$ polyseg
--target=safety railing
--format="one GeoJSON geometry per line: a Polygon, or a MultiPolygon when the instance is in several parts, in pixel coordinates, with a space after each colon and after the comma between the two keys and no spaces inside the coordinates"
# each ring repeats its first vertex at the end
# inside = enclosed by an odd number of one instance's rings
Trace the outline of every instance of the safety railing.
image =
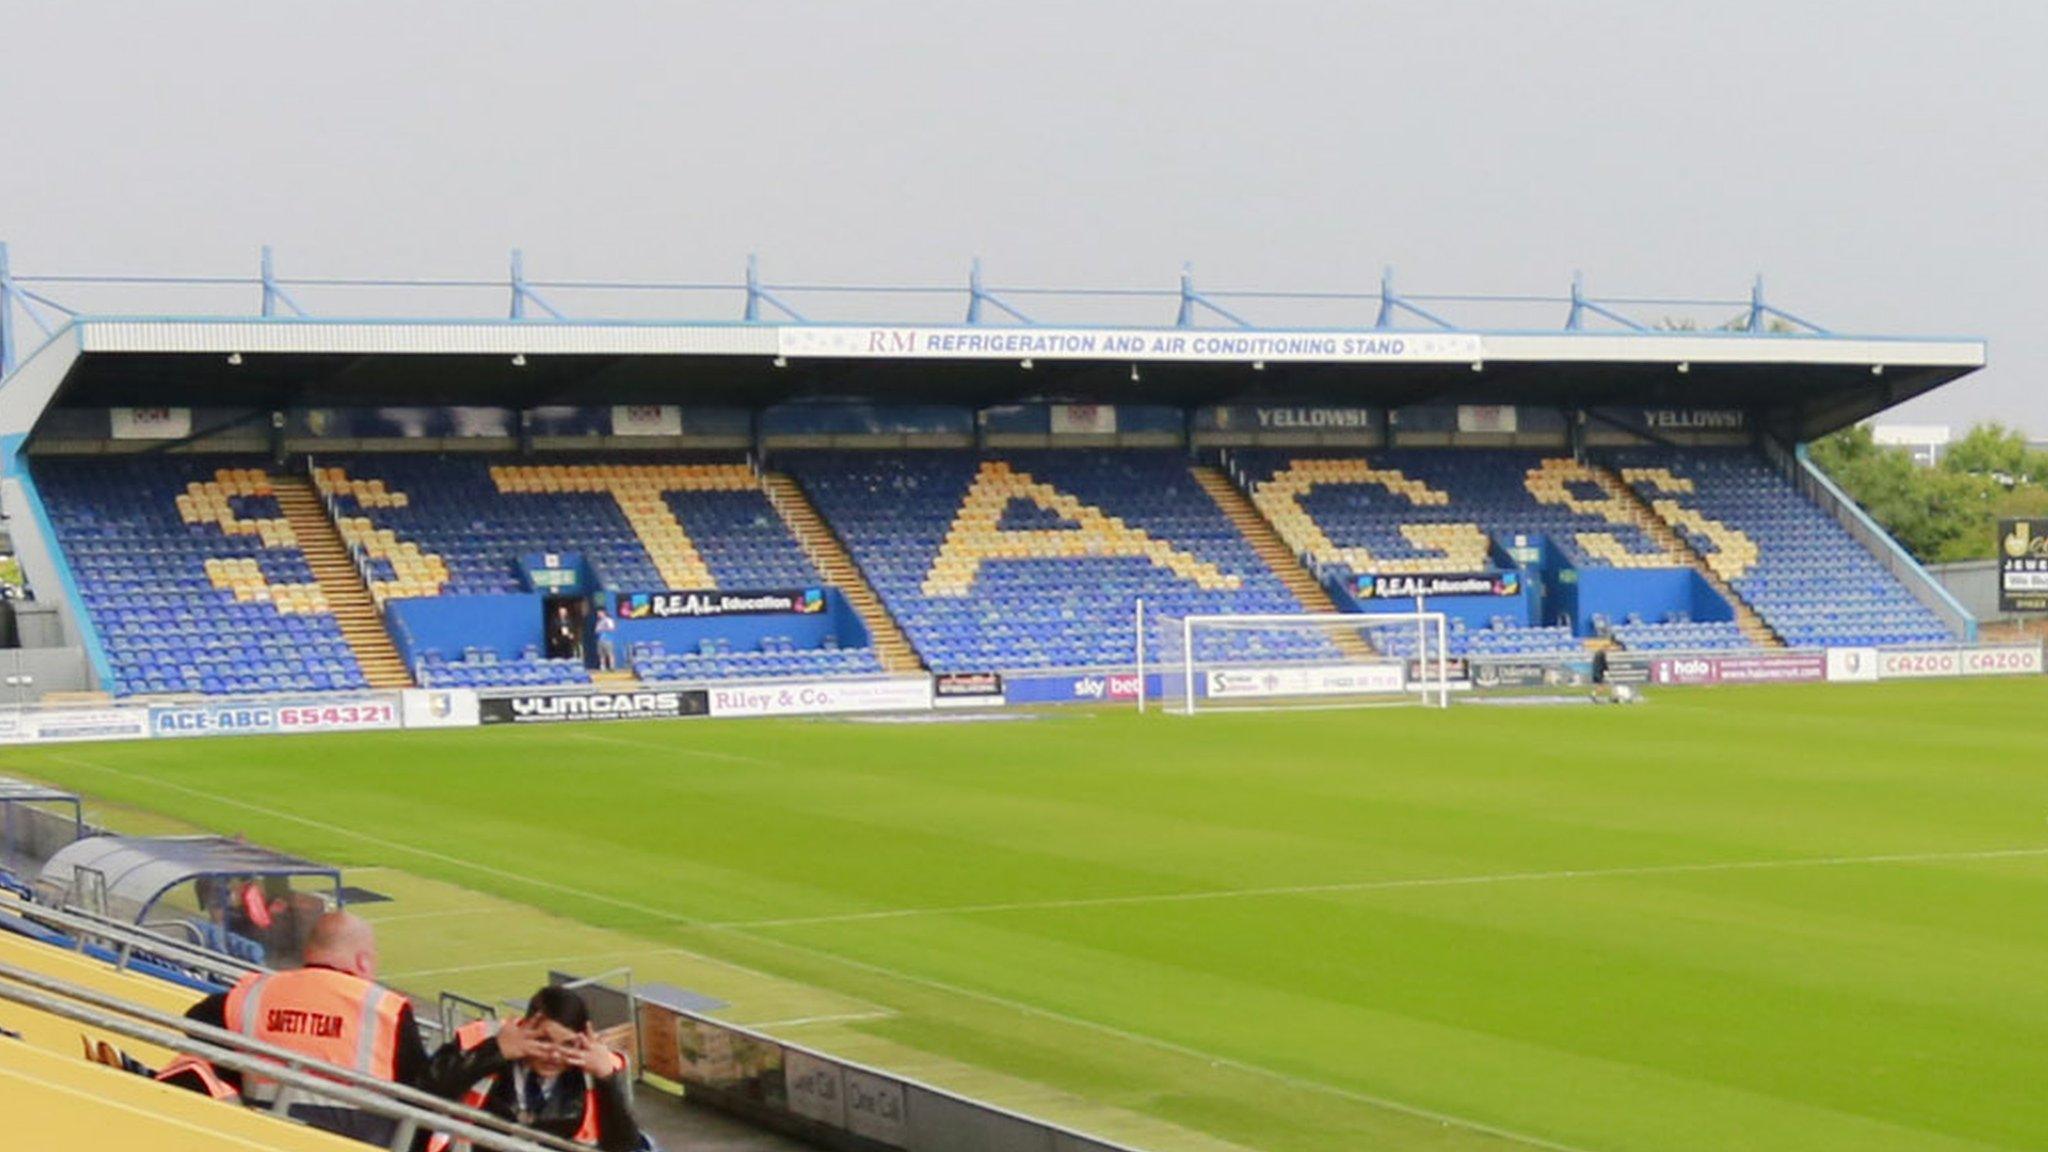
{"type": "MultiPolygon", "coordinates": [[[[262,967],[206,948],[197,942],[185,943],[167,936],[149,926],[138,926],[82,910],[25,903],[7,909],[13,916],[69,935],[74,950],[83,952],[96,943],[113,953],[112,966],[129,971],[140,957],[152,957],[216,983],[229,985],[262,967]]],[[[183,921],[169,921],[166,925],[189,926],[183,921]]]]}
{"type": "Polygon", "coordinates": [[[396,1152],[410,1148],[421,1131],[442,1132],[492,1152],[587,1152],[576,1144],[529,1130],[472,1108],[192,1020],[174,1016],[8,964],[0,963],[0,999],[136,1042],[145,1043],[204,1060],[217,1067],[275,1082],[280,1090],[267,1108],[289,1119],[291,1107],[310,1103],[353,1109],[390,1121],[395,1127],[388,1147],[396,1152]]]}
{"type": "Polygon", "coordinates": [[[597,1016],[603,992],[621,998],[643,1040],[644,1071],[683,1084],[686,1097],[826,1148],[896,1149],[900,1152],[956,1152],[960,1149],[1004,1149],[1016,1152],[1135,1152],[1134,1147],[1065,1127],[884,1070],[850,1061],[644,995],[629,987],[621,990],[596,977],[574,978],[559,972],[550,978],[581,990],[597,1016]]]}
{"type": "Polygon", "coordinates": [[[1763,442],[1765,453],[1804,494],[1825,510],[1958,637],[1970,643],[1977,639],[1978,621],[1891,536],[1810,459],[1803,444],[1790,449],[1768,439],[1763,442]]]}

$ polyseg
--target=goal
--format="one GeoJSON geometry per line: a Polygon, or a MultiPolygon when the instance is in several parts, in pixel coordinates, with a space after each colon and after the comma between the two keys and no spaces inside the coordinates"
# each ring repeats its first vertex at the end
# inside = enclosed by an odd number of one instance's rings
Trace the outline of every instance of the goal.
{"type": "Polygon", "coordinates": [[[1162,702],[1187,714],[1227,709],[1323,707],[1405,703],[1448,708],[1451,693],[1447,617],[1441,612],[1418,611],[1374,614],[1330,613],[1244,615],[1191,615],[1152,631],[1161,681],[1162,702]]]}

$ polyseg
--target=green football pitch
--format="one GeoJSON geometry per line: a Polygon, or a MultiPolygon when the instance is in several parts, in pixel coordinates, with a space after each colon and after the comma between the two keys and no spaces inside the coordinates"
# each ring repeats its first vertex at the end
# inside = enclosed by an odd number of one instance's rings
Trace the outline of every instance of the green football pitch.
{"type": "Polygon", "coordinates": [[[1067,1101],[1142,1118],[1193,1146],[1286,1149],[1872,1150],[2048,1148],[2048,679],[1657,692],[1641,707],[1392,709],[1173,717],[1081,710],[1006,723],[670,722],[78,746],[13,753],[5,770],[62,782],[103,803],[501,902],[486,926],[429,910],[404,922],[448,954],[440,971],[487,979],[494,957],[537,959],[535,923],[565,956],[592,951],[577,933],[646,944],[854,1007],[806,1041],[891,1057],[939,1080],[978,1068],[1006,1101],[1060,1112],[1067,1101]]]}

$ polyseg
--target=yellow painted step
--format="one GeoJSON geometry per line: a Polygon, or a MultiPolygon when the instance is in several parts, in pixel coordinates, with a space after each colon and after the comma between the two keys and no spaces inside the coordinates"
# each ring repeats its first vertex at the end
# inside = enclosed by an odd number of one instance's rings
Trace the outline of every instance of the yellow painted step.
{"type": "MultiPolygon", "coordinates": [[[[1321,583],[1309,571],[1245,494],[1219,468],[1198,465],[1190,470],[1198,484],[1208,493],[1226,517],[1308,613],[1334,614],[1339,610],[1321,583]]],[[[1332,640],[1343,654],[1359,659],[1372,658],[1376,653],[1360,633],[1346,628],[1333,631],[1332,640]]]]}
{"type": "Polygon", "coordinates": [[[305,477],[280,477],[272,480],[273,491],[340,629],[369,685],[374,688],[409,688],[414,682],[384,625],[383,618],[353,562],[325,506],[305,477]]]}
{"type": "Polygon", "coordinates": [[[1783,648],[1784,642],[1753,607],[1715,570],[1704,555],[1658,513],[1652,505],[1617,473],[1604,465],[1587,465],[1597,482],[1606,492],[1633,505],[1634,518],[1660,547],[1672,553],[1674,559],[1695,569],[1734,609],[1739,630],[1759,647],[1783,648]]]}
{"type": "Polygon", "coordinates": [[[907,673],[923,671],[923,666],[901,628],[880,601],[796,481],[786,474],[768,473],[763,475],[763,486],[773,504],[828,583],[839,589],[870,631],[871,643],[886,671],[907,673]]]}

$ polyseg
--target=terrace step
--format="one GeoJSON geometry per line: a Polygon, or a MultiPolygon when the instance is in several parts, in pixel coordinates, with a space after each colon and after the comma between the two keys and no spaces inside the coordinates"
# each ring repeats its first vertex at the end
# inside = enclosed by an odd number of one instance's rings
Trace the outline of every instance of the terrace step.
{"type": "Polygon", "coordinates": [[[783,473],[764,473],[762,479],[765,493],[828,584],[839,589],[869,630],[871,643],[883,668],[892,673],[924,672],[924,666],[903,631],[883,605],[838,538],[826,524],[796,479],[783,473]]]}
{"type": "MultiPolygon", "coordinates": [[[[1339,611],[1328,592],[1285,543],[1271,523],[1257,510],[1245,493],[1217,467],[1199,464],[1190,470],[1195,480],[1210,496],[1242,536],[1308,613],[1333,614],[1339,611]]],[[[1342,627],[1332,633],[1333,644],[1346,656],[1357,659],[1372,659],[1377,654],[1361,633],[1342,627]]]]}
{"type": "Polygon", "coordinates": [[[1760,648],[1784,648],[1784,642],[1753,607],[1723,578],[1706,556],[1681,534],[1629,483],[1607,466],[1589,463],[1587,467],[1603,491],[1631,506],[1637,524],[1658,546],[1697,571],[1733,608],[1738,628],[1753,645],[1760,648]]]}
{"type": "Polygon", "coordinates": [[[370,687],[387,689],[413,686],[414,680],[391,639],[388,630],[325,505],[306,477],[282,476],[271,479],[273,492],[342,632],[370,687]]]}

